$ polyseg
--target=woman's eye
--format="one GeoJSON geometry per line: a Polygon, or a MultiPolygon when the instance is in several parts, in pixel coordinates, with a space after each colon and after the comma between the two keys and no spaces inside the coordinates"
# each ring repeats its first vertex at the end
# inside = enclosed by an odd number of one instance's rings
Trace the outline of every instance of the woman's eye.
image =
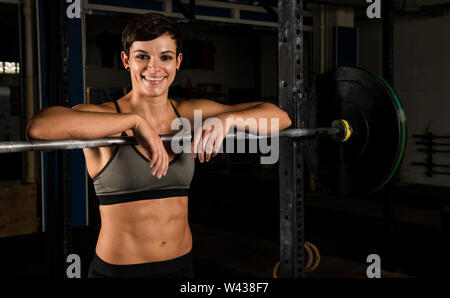
{"type": "Polygon", "coordinates": [[[163,60],[170,60],[173,58],[170,56],[165,55],[160,58],[163,60]]]}
{"type": "Polygon", "coordinates": [[[141,55],[137,56],[138,59],[143,60],[147,60],[150,58],[148,56],[144,55],[141,55]]]}

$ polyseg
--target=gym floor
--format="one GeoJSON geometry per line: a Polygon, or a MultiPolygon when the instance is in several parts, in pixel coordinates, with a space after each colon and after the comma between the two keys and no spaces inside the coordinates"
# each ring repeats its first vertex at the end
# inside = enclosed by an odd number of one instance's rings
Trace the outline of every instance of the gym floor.
{"type": "MultiPolygon", "coordinates": [[[[414,185],[400,185],[395,188],[396,221],[392,244],[388,245],[383,214],[383,203],[373,198],[362,199],[325,196],[308,191],[305,203],[305,238],[320,250],[320,265],[313,272],[307,272],[306,278],[366,278],[367,256],[374,253],[381,256],[382,277],[395,278],[440,276],[444,275],[442,244],[443,232],[439,218],[440,209],[445,206],[445,198],[449,195],[448,190],[414,185]]],[[[272,278],[274,265],[279,261],[279,228],[278,183],[275,168],[256,170],[257,166],[235,164],[225,170],[217,165],[203,165],[199,167],[193,182],[189,210],[194,243],[193,251],[196,276],[205,278],[218,277],[253,277],[272,278]]],[[[45,277],[52,273],[48,263],[46,233],[31,233],[24,235],[0,238],[0,262],[2,266],[0,277],[45,277]]],[[[85,277],[93,254],[99,226],[93,226],[73,229],[73,252],[81,256],[82,272],[85,277]]],[[[16,196],[29,196],[36,185],[0,187],[1,194],[12,193],[16,196]]]]}

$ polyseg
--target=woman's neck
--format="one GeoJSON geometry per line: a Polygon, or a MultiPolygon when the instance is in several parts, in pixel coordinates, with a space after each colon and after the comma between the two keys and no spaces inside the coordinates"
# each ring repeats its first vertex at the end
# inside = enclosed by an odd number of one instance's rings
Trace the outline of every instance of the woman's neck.
{"type": "Polygon", "coordinates": [[[137,114],[148,121],[157,123],[163,121],[169,117],[170,113],[170,106],[167,94],[162,95],[158,97],[145,97],[138,94],[131,90],[129,94],[126,97],[128,103],[127,112],[137,114]]]}

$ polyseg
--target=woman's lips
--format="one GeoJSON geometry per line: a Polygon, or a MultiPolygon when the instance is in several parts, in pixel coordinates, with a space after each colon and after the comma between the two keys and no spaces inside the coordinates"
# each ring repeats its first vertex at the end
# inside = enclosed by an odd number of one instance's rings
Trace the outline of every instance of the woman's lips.
{"type": "Polygon", "coordinates": [[[166,78],[166,76],[152,77],[143,76],[141,75],[142,80],[146,83],[152,85],[158,85],[162,83],[166,78]]]}

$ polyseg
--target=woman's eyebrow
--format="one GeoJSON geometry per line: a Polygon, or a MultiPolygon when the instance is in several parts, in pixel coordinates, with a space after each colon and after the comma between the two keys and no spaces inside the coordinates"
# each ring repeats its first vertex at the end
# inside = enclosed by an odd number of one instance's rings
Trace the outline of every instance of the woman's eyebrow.
{"type": "MultiPolygon", "coordinates": [[[[147,51],[138,49],[139,50],[136,50],[132,53],[136,53],[141,52],[147,54],[149,53],[147,51]]],[[[161,54],[165,54],[169,53],[176,54],[172,51],[169,50],[161,52],[161,54]]]]}

